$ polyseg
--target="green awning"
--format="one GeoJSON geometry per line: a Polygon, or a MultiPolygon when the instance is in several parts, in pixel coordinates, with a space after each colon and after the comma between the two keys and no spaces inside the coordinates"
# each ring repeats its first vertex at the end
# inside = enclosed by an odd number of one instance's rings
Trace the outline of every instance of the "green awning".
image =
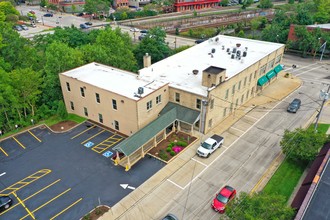
{"type": "Polygon", "coordinates": [[[274,69],[274,70],[276,73],[277,75],[282,69],[283,71],[283,66],[280,64],[278,64],[274,69]]]}
{"type": "Polygon", "coordinates": [[[268,82],[268,79],[265,75],[263,76],[262,77],[258,79],[257,85],[259,86],[263,86],[264,84],[268,82]]]}
{"type": "Polygon", "coordinates": [[[276,72],[273,70],[269,71],[266,75],[266,77],[270,80],[274,77],[276,76],[276,72]]]}

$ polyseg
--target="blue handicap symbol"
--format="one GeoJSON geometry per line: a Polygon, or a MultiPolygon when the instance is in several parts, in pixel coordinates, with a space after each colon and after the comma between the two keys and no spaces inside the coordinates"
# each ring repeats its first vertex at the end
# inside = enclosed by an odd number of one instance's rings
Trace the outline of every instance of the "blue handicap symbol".
{"type": "Polygon", "coordinates": [[[102,155],[108,158],[112,156],[110,155],[114,154],[110,151],[107,151],[102,154],[102,155]]]}
{"type": "Polygon", "coordinates": [[[90,141],[84,144],[84,146],[88,148],[92,147],[94,144],[94,143],[90,141]]]}

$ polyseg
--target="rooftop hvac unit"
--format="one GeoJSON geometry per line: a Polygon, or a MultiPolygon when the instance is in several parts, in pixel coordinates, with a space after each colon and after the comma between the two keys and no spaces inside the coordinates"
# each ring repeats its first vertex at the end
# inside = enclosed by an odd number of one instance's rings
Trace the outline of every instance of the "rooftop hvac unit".
{"type": "Polygon", "coordinates": [[[235,55],[233,53],[231,56],[231,59],[234,59],[235,57],[235,55]]]}
{"type": "Polygon", "coordinates": [[[245,50],[243,53],[243,57],[246,57],[247,56],[247,52],[245,50]]]}
{"type": "Polygon", "coordinates": [[[239,50],[238,49],[236,53],[238,57],[239,56],[241,55],[241,51],[239,50]]]}
{"type": "Polygon", "coordinates": [[[233,48],[233,51],[231,52],[236,53],[236,48],[233,48]]]}
{"type": "Polygon", "coordinates": [[[227,48],[226,52],[229,53],[230,52],[230,48],[227,48]]]}
{"type": "Polygon", "coordinates": [[[222,47],[222,50],[226,49],[225,48],[224,44],[222,47]]]}
{"type": "Polygon", "coordinates": [[[212,48],[211,52],[214,53],[215,53],[216,49],[215,51],[215,48],[212,48]]]}
{"type": "Polygon", "coordinates": [[[138,94],[140,95],[144,93],[144,88],[143,87],[139,87],[138,90],[138,94]]]}
{"type": "Polygon", "coordinates": [[[218,42],[219,41],[219,37],[216,37],[215,40],[215,42],[218,42]]]}

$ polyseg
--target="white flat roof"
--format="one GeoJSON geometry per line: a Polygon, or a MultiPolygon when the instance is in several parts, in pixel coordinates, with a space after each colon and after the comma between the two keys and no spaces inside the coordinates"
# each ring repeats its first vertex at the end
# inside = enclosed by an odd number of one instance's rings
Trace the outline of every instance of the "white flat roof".
{"type": "Polygon", "coordinates": [[[155,80],[160,82],[167,83],[172,87],[193,93],[203,96],[207,96],[207,87],[202,86],[202,71],[211,66],[219,67],[225,69],[226,69],[227,80],[234,76],[266,56],[283,46],[283,44],[241,38],[222,35],[219,35],[174,55],[151,65],[150,67],[144,68],[139,71],[139,78],[147,81],[151,81],[155,80]],[[241,51],[241,60],[236,59],[231,59],[231,55],[228,55],[227,48],[231,51],[235,48],[237,43],[242,45],[237,49],[241,51]],[[243,51],[247,51],[247,57],[242,57],[243,51]],[[193,74],[192,70],[197,70],[200,72],[196,75],[193,74]],[[216,50],[212,54],[212,49],[216,50]]]}
{"type": "Polygon", "coordinates": [[[60,74],[73,78],[74,78],[80,81],[97,87],[129,98],[134,100],[138,100],[141,98],[136,95],[138,92],[138,88],[142,87],[144,91],[141,97],[145,97],[154,91],[165,85],[167,83],[155,81],[147,81],[143,79],[138,79],[138,75],[133,73],[104,65],[93,62],[93,63],[88,64],[60,74]]]}
{"type": "Polygon", "coordinates": [[[330,23],[326,23],[328,24],[319,24],[311,25],[307,25],[307,27],[312,27],[317,28],[318,27],[324,29],[330,29],[330,23]]]}

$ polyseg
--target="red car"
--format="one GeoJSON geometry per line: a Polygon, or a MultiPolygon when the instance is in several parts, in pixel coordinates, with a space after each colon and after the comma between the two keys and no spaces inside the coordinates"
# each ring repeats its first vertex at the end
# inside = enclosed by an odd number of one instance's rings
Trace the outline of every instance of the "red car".
{"type": "Polygon", "coordinates": [[[234,198],[236,194],[236,190],[230,186],[226,185],[227,186],[224,186],[216,196],[213,201],[212,204],[212,208],[216,211],[222,213],[226,212],[225,211],[226,205],[234,198]]]}

